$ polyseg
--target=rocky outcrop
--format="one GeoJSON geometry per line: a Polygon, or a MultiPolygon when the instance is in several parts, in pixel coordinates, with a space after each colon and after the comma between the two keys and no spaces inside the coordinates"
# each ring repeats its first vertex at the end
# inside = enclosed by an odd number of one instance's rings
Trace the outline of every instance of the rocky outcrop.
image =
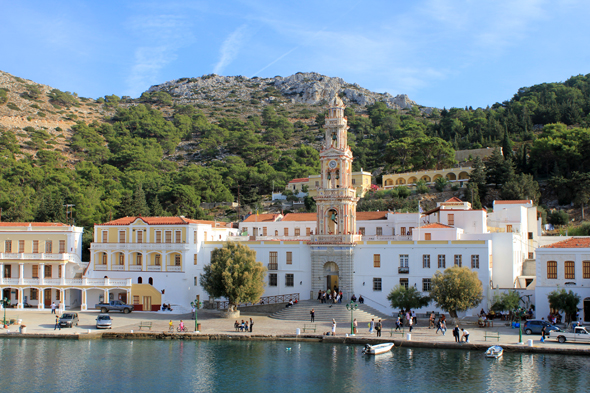
{"type": "Polygon", "coordinates": [[[346,83],[342,78],[330,77],[315,73],[297,73],[288,77],[262,78],[249,78],[242,76],[220,76],[214,74],[196,78],[182,78],[151,87],[147,92],[165,91],[185,103],[203,101],[240,101],[271,102],[279,98],[286,99],[293,103],[299,103],[315,105],[327,102],[337,94],[348,105],[366,106],[381,101],[387,104],[390,109],[408,109],[417,104],[404,94],[393,96],[388,93],[375,93],[361,87],[357,84],[346,83]]]}

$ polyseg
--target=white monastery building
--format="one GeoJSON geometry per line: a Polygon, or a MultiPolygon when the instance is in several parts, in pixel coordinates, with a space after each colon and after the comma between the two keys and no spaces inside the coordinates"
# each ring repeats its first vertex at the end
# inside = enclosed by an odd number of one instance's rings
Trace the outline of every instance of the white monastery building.
{"type": "MultiPolygon", "coordinates": [[[[413,286],[423,292],[430,292],[432,275],[455,265],[467,267],[477,273],[484,289],[484,299],[477,309],[464,313],[471,316],[482,308],[488,309],[496,291],[515,289],[535,300],[539,317],[549,313],[546,294],[559,287],[573,288],[585,299],[590,296],[590,239],[572,240],[562,237],[541,236],[541,220],[531,200],[495,201],[492,212],[472,209],[470,203],[454,198],[438,203],[436,208],[420,213],[378,212],[357,212],[357,185],[352,182],[352,154],[347,142],[347,122],[342,101],[335,96],[330,103],[325,125],[325,142],[320,152],[321,170],[315,196],[318,213],[252,214],[239,224],[187,219],[183,217],[126,217],[96,225],[88,264],[80,261],[81,228],[65,226],[48,227],[43,224],[18,224],[0,226],[0,290],[21,308],[26,301],[35,308],[47,307],[49,301],[60,300],[64,307],[93,308],[95,303],[107,299],[119,299],[134,303],[137,310],[158,310],[164,302],[188,309],[191,301],[210,299],[198,282],[204,266],[210,263],[211,252],[228,241],[241,242],[256,252],[257,258],[268,270],[264,296],[298,294],[301,299],[315,299],[319,290],[338,288],[343,291],[345,300],[362,294],[367,304],[387,314],[391,314],[387,295],[395,285],[413,286]],[[37,249],[50,238],[61,245],[57,255],[53,248],[37,249]],[[46,272],[47,265],[53,266],[50,280],[46,272]]],[[[583,303],[589,307],[583,318],[590,319],[590,297],[583,303]]],[[[431,303],[426,309],[436,309],[431,303]]]]}

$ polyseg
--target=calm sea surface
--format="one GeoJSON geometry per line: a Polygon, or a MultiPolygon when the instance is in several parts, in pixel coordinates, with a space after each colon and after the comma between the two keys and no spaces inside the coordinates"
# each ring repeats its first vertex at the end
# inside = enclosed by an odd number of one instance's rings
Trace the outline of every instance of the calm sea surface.
{"type": "Polygon", "coordinates": [[[389,354],[368,357],[361,355],[361,345],[337,345],[317,343],[205,341],[95,340],[88,341],[24,339],[0,339],[0,353],[2,364],[0,371],[0,382],[4,391],[41,392],[152,392],[156,391],[205,392],[334,392],[498,392],[579,392],[588,391],[590,384],[590,359],[578,356],[534,355],[515,353],[505,353],[502,359],[485,359],[482,352],[454,350],[437,350],[396,348],[389,354]]]}

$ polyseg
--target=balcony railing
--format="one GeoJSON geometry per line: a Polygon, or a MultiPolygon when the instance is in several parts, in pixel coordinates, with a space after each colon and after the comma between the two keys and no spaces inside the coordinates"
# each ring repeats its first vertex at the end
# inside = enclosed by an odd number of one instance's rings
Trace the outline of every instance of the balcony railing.
{"type": "Polygon", "coordinates": [[[181,272],[182,270],[182,266],[172,266],[168,265],[166,270],[172,272],[181,272]]]}
{"type": "Polygon", "coordinates": [[[409,267],[399,267],[398,270],[398,274],[409,274],[409,267]]]}
{"type": "Polygon", "coordinates": [[[63,281],[63,285],[88,286],[107,286],[111,285],[124,286],[131,286],[131,279],[120,279],[98,278],[68,278],[64,279],[54,278],[44,279],[41,285],[41,278],[23,278],[22,283],[19,278],[3,278],[0,282],[1,285],[29,285],[42,286],[61,285],[63,281]]]}
{"type": "Polygon", "coordinates": [[[111,268],[112,271],[124,271],[125,269],[125,265],[112,265],[111,268]]]}
{"type": "Polygon", "coordinates": [[[129,267],[129,271],[142,271],[142,265],[130,265],[129,267]]]}
{"type": "Polygon", "coordinates": [[[147,251],[170,250],[189,250],[190,245],[186,243],[91,243],[90,251],[99,251],[103,250],[112,251],[147,251]]]}
{"type": "MultiPolygon", "coordinates": [[[[299,301],[300,297],[300,293],[296,293],[292,294],[289,294],[273,296],[269,296],[261,297],[259,301],[255,303],[242,303],[238,304],[238,307],[269,304],[284,303],[288,302],[291,300],[295,301],[299,301]]],[[[227,309],[229,305],[229,301],[215,301],[216,308],[223,310],[227,309]]]]}
{"type": "Polygon", "coordinates": [[[72,261],[76,262],[79,261],[79,257],[75,254],[65,253],[0,253],[0,260],[4,259],[17,260],[38,260],[67,261],[72,261]]]}
{"type": "Polygon", "coordinates": [[[161,271],[162,269],[160,265],[148,265],[147,267],[147,271],[161,271]]]}
{"type": "Polygon", "coordinates": [[[278,263],[274,262],[272,263],[268,263],[268,270],[270,271],[274,271],[278,270],[278,263]]]}
{"type": "Polygon", "coordinates": [[[97,271],[104,271],[108,270],[108,266],[105,264],[97,264],[94,266],[94,270],[97,271]]]}

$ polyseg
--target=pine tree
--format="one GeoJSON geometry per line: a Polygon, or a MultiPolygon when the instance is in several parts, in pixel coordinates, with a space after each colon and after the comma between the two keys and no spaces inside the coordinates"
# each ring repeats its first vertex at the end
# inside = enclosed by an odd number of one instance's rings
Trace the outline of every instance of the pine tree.
{"type": "Polygon", "coordinates": [[[155,197],[152,199],[151,208],[151,212],[152,216],[158,217],[166,215],[164,210],[157,196],[153,196],[155,197]]]}
{"type": "Polygon", "coordinates": [[[503,139],[502,142],[502,147],[503,155],[505,159],[512,158],[513,156],[513,143],[510,139],[507,128],[504,133],[503,139]]]}
{"type": "Polygon", "coordinates": [[[136,189],[133,195],[133,201],[132,205],[131,212],[133,216],[147,216],[150,214],[150,210],[147,204],[144,192],[140,183],[136,188],[136,189]]]}

